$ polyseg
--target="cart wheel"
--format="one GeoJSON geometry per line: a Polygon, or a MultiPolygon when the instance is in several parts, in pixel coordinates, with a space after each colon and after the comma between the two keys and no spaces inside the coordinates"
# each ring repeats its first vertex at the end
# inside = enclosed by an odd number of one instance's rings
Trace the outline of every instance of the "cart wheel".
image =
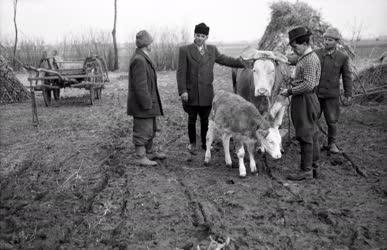
{"type": "Polygon", "coordinates": [[[54,99],[57,101],[60,99],[60,89],[54,89],[53,92],[54,99]]]}
{"type": "Polygon", "coordinates": [[[51,101],[51,90],[50,90],[46,88],[44,88],[43,91],[43,96],[44,102],[47,108],[50,105],[51,101]]]}

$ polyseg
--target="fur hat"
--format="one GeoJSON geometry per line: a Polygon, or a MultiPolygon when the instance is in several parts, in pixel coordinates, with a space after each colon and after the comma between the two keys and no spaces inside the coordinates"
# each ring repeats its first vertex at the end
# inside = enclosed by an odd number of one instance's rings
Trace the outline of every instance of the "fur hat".
{"type": "Polygon", "coordinates": [[[205,23],[201,23],[195,26],[195,28],[194,33],[203,34],[207,36],[208,36],[209,32],[209,28],[210,29],[205,23]]]}
{"type": "Polygon", "coordinates": [[[289,38],[289,44],[290,44],[295,40],[298,38],[306,36],[310,36],[312,34],[308,28],[303,26],[301,26],[293,29],[288,32],[289,38]]]}
{"type": "Polygon", "coordinates": [[[338,30],[338,29],[331,27],[329,27],[325,32],[323,35],[323,37],[328,37],[338,40],[342,39],[341,38],[341,36],[338,30]]]}
{"type": "Polygon", "coordinates": [[[151,35],[145,30],[140,30],[136,35],[136,45],[138,48],[142,48],[147,46],[151,44],[153,41],[153,39],[151,35]]]}

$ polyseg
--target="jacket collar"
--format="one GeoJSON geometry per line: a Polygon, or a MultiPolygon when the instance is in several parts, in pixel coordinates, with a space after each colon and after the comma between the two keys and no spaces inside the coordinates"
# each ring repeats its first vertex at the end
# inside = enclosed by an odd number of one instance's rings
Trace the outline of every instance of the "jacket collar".
{"type": "Polygon", "coordinates": [[[207,46],[205,45],[203,45],[204,53],[205,51],[204,55],[201,55],[198,48],[196,44],[193,43],[188,46],[188,48],[190,53],[193,59],[198,62],[198,63],[207,61],[209,59],[208,55],[207,46]]]}
{"type": "Polygon", "coordinates": [[[337,49],[338,48],[336,48],[332,50],[328,50],[324,48],[323,49],[324,53],[322,54],[325,56],[329,56],[334,57],[336,53],[337,49]]]}
{"type": "Polygon", "coordinates": [[[304,53],[301,57],[300,55],[300,58],[297,60],[299,61],[303,59],[305,57],[312,53],[314,51],[310,48],[308,48],[304,53]]]}
{"type": "Polygon", "coordinates": [[[136,53],[141,55],[150,63],[152,68],[155,70],[156,70],[156,67],[152,59],[141,49],[137,48],[136,51],[136,53]]]}

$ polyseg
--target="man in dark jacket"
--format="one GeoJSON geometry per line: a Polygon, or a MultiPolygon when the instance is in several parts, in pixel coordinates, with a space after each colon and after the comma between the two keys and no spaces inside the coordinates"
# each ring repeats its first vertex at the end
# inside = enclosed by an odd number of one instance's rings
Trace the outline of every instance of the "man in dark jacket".
{"type": "Polygon", "coordinates": [[[151,51],[151,44],[153,40],[150,34],[147,31],[143,30],[136,34],[136,44],[137,48],[130,60],[129,73],[129,81],[127,107],[127,114],[133,116],[133,142],[135,146],[136,155],[135,164],[147,166],[153,166],[158,164],[152,159],[162,159],[166,158],[165,154],[155,151],[153,147],[153,139],[155,135],[157,127],[157,122],[156,117],[163,115],[163,111],[157,84],[157,77],[154,64],[149,55],[151,51]]]}
{"type": "Polygon", "coordinates": [[[299,172],[288,176],[287,179],[298,181],[311,178],[313,177],[313,168],[317,170],[317,162],[319,158],[318,131],[317,121],[320,110],[319,102],[315,92],[315,89],[319,83],[321,68],[319,59],[315,52],[313,52],[310,43],[311,32],[305,27],[298,27],[289,31],[289,43],[296,55],[299,56],[296,66],[295,73],[295,77],[291,88],[282,90],[280,94],[287,96],[292,96],[291,103],[291,117],[295,130],[296,137],[299,142],[301,151],[301,160],[299,172]]]}
{"type": "Polygon", "coordinates": [[[209,28],[205,23],[201,23],[195,26],[194,35],[194,43],[179,48],[179,57],[177,73],[177,78],[178,92],[183,103],[183,108],[188,114],[188,128],[189,142],[188,149],[192,154],[196,154],[196,124],[197,114],[200,118],[201,128],[201,137],[202,149],[206,148],[206,136],[208,128],[208,119],[211,109],[214,92],[213,82],[214,78],[213,73],[214,64],[216,63],[227,66],[239,68],[244,67],[243,60],[232,58],[224,55],[219,52],[216,46],[206,44],[209,32],[209,28]]]}
{"type": "Polygon", "coordinates": [[[324,34],[324,48],[316,50],[316,51],[321,63],[321,78],[317,89],[321,110],[324,115],[328,129],[328,145],[330,153],[338,153],[340,152],[337,146],[336,147],[337,124],[340,112],[339,106],[340,106],[339,100],[340,92],[340,77],[342,77],[345,98],[343,100],[343,105],[349,105],[352,100],[352,81],[349,61],[349,57],[335,48],[341,38],[340,34],[336,28],[328,28],[324,34]]]}

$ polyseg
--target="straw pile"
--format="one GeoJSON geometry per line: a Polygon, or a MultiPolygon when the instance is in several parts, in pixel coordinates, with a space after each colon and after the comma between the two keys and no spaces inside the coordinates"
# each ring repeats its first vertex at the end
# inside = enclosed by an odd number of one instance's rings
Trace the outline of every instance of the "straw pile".
{"type": "MultiPolygon", "coordinates": [[[[299,1],[292,3],[285,1],[278,1],[280,2],[275,2],[270,5],[271,11],[271,19],[258,45],[258,50],[274,50],[285,54],[290,51],[288,44],[288,31],[298,26],[306,26],[313,32],[312,41],[312,48],[319,48],[323,46],[323,34],[329,26],[329,24],[323,21],[319,12],[315,10],[306,3],[299,1]]],[[[342,50],[352,58],[354,54],[350,48],[346,44],[342,43],[338,48],[342,50]]]]}
{"type": "Polygon", "coordinates": [[[12,69],[8,64],[5,58],[0,54],[0,102],[1,104],[21,102],[25,101],[29,99],[29,93],[25,87],[22,84],[15,76],[12,69]]]}

